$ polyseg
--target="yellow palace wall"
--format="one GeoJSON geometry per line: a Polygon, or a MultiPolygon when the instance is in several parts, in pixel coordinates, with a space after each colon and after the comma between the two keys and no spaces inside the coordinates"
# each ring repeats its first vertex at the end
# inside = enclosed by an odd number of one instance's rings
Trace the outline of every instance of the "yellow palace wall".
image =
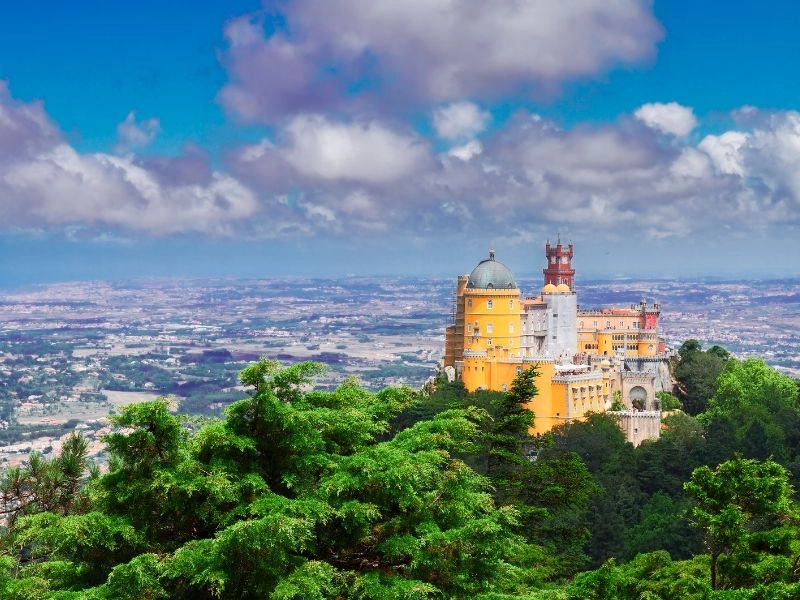
{"type": "Polygon", "coordinates": [[[474,351],[486,351],[497,346],[509,351],[510,355],[518,355],[520,350],[520,336],[521,322],[519,296],[519,289],[465,289],[464,294],[464,349],[474,351]]]}
{"type": "Polygon", "coordinates": [[[554,361],[545,359],[537,362],[524,362],[519,358],[505,358],[503,353],[498,353],[490,350],[487,356],[470,357],[465,355],[462,379],[468,391],[485,390],[505,391],[519,372],[534,365],[539,369],[536,384],[539,393],[526,406],[535,413],[534,427],[530,430],[532,434],[544,433],[565,422],[584,419],[588,412],[604,412],[609,392],[608,376],[601,372],[593,372],[591,377],[582,376],[574,381],[568,378],[554,381],[556,373],[554,361]],[[580,391],[577,396],[571,391],[591,388],[595,389],[593,394],[584,394],[580,391]]]}

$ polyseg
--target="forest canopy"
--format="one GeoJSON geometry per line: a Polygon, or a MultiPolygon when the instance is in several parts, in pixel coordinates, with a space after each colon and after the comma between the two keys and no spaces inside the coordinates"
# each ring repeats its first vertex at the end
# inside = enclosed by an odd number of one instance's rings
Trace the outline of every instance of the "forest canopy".
{"type": "MultiPolygon", "coordinates": [[[[467,393],[461,384],[441,378],[421,392],[395,387],[372,394],[350,379],[331,392],[312,389],[321,365],[304,362],[287,367],[263,359],[240,373],[248,397],[229,406],[223,418],[199,420],[173,414],[166,399],[127,406],[112,418],[113,431],[104,438],[110,460],[103,473],[87,460],[85,439],[73,434],[55,459],[34,455],[24,467],[6,469],[0,480],[0,506],[6,522],[0,540],[0,598],[178,598],[375,599],[481,598],[485,600],[557,598],[791,598],[800,596],[800,539],[795,492],[800,460],[800,413],[797,382],[756,360],[739,361],[715,349],[711,355],[723,365],[709,386],[696,386],[691,406],[703,408],[694,416],[674,409],[665,420],[662,438],[635,448],[626,442],[612,416],[599,413],[535,439],[527,434],[535,416],[524,407],[536,393],[534,370],[522,372],[508,391],[467,393]]],[[[699,344],[689,344],[677,358],[688,381],[705,364],[699,344]]],[[[680,380],[674,402],[685,405],[690,386],[680,380]]]]}

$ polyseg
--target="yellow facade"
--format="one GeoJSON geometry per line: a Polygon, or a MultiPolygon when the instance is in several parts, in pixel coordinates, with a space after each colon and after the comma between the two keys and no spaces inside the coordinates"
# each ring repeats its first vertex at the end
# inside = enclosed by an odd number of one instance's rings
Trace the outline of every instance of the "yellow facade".
{"type": "Polygon", "coordinates": [[[656,331],[635,329],[627,330],[614,329],[604,330],[578,329],[578,352],[594,355],[609,356],[621,354],[627,357],[651,357],[658,355],[658,340],[656,331]]]}
{"type": "Polygon", "coordinates": [[[468,391],[485,390],[506,391],[516,375],[525,369],[536,366],[539,372],[536,381],[538,393],[527,406],[535,415],[534,425],[531,431],[532,435],[546,433],[555,427],[572,421],[584,419],[589,412],[604,412],[610,405],[608,374],[600,371],[594,371],[576,374],[559,374],[553,360],[530,361],[519,358],[506,358],[491,351],[485,356],[472,356],[465,354],[462,380],[468,391]]]}
{"type": "Polygon", "coordinates": [[[492,290],[480,289],[464,289],[464,349],[472,351],[486,351],[491,348],[499,348],[507,351],[513,355],[519,355],[521,318],[518,289],[492,290]]]}
{"type": "MultiPolygon", "coordinates": [[[[481,262],[469,276],[459,276],[456,288],[454,323],[445,330],[445,367],[454,367],[468,391],[484,390],[507,391],[515,377],[525,369],[536,364],[539,373],[536,382],[538,393],[528,406],[535,414],[534,434],[544,433],[559,425],[584,418],[591,412],[603,412],[611,406],[610,362],[600,370],[590,370],[589,365],[557,364],[554,359],[536,356],[522,357],[522,333],[523,316],[530,328],[530,312],[526,313],[511,272],[489,252],[489,258],[481,262]]],[[[654,356],[659,352],[656,325],[658,306],[643,303],[627,309],[605,309],[598,311],[579,311],[569,345],[576,344],[575,352],[596,355],[654,356]]],[[[563,312],[564,304],[546,302],[548,294],[571,293],[569,285],[548,283],[539,299],[525,299],[525,306],[545,304],[550,312],[563,312]],[[561,306],[562,310],[556,311],[553,307],[561,306]]],[[[549,341],[556,340],[554,314],[533,323],[537,328],[549,322],[554,331],[536,329],[533,335],[546,335],[549,341]]]]}

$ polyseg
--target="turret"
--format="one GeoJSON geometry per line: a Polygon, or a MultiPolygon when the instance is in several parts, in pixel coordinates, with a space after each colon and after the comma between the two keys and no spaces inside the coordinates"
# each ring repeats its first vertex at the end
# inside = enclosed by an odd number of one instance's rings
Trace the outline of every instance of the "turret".
{"type": "Polygon", "coordinates": [[[574,253],[572,242],[567,246],[563,246],[559,236],[556,246],[551,246],[549,240],[546,244],[547,267],[543,270],[544,278],[544,285],[550,284],[557,286],[560,284],[566,284],[572,290],[574,286],[574,277],[575,271],[572,267],[571,262],[574,253]]]}

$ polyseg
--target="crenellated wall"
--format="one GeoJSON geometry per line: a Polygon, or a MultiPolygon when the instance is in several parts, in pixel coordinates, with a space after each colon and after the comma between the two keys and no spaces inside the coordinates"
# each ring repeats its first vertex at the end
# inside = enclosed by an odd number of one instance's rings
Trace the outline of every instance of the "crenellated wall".
{"type": "Polygon", "coordinates": [[[631,443],[635,446],[639,446],[644,440],[654,440],[660,438],[661,415],[661,411],[635,411],[628,410],[624,411],[609,411],[608,414],[616,418],[619,425],[625,435],[627,441],[631,443]]]}

